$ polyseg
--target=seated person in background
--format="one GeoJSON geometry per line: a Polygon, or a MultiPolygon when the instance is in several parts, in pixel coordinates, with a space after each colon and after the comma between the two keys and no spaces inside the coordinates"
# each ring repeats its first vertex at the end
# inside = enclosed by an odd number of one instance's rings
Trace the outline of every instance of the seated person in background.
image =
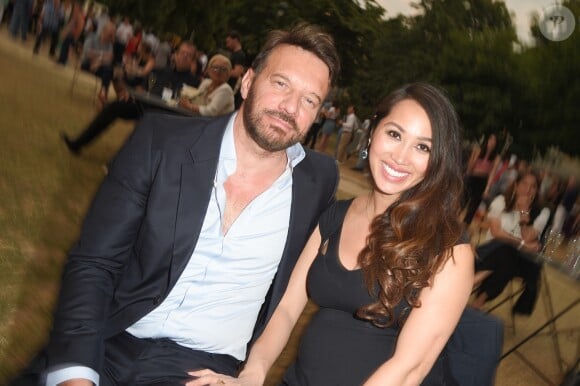
{"type": "Polygon", "coordinates": [[[120,73],[114,82],[114,86],[117,96],[123,95],[122,90],[126,87],[142,90],[147,90],[149,84],[147,84],[149,75],[153,70],[155,66],[155,58],[149,43],[142,41],[139,45],[137,52],[137,56],[130,59],[125,63],[120,73]]]}
{"type": "MultiPolygon", "coordinates": [[[[82,148],[89,144],[112,124],[115,120],[119,118],[127,120],[138,120],[143,114],[143,107],[133,99],[130,96],[126,90],[120,95],[120,99],[111,103],[105,105],[104,107],[83,132],[75,139],[70,138],[62,132],[61,136],[70,151],[75,154],[79,154],[82,148]]],[[[174,66],[168,68],[160,73],[158,77],[159,80],[150,91],[153,94],[161,95],[161,89],[159,85],[168,83],[185,84],[195,87],[199,87],[199,80],[195,75],[190,72],[191,64],[194,59],[195,50],[193,45],[188,42],[182,42],[174,56],[174,66]]]]}
{"type": "Polygon", "coordinates": [[[269,368],[279,355],[310,296],[320,307],[302,336],[297,358],[286,374],[283,384],[288,386],[309,385],[323,386],[384,385],[456,385],[445,354],[440,355],[461,316],[470,295],[473,278],[473,255],[471,245],[462,237],[463,229],[459,218],[462,177],[460,166],[460,137],[457,116],[449,100],[435,87],[421,82],[395,89],[379,106],[372,123],[368,153],[374,189],[353,199],[337,202],[322,214],[318,224],[297,262],[286,291],[263,333],[253,346],[243,370],[237,379],[205,370],[190,373],[197,379],[186,384],[192,386],[215,385],[262,385],[269,368]]]}
{"type": "Polygon", "coordinates": [[[172,48],[170,43],[171,39],[171,36],[168,32],[164,37],[164,38],[160,43],[155,52],[155,70],[161,70],[165,68],[169,63],[172,51],[172,48]]]}
{"type": "Polygon", "coordinates": [[[106,100],[109,86],[113,77],[113,47],[115,36],[115,26],[111,23],[107,23],[102,29],[99,34],[92,34],[87,38],[83,47],[83,58],[81,62],[81,69],[94,74],[102,80],[102,86],[98,97],[103,104],[106,100]]]}
{"type": "Polygon", "coordinates": [[[540,240],[550,216],[550,210],[546,208],[540,209],[537,204],[539,179],[533,172],[526,172],[519,175],[504,195],[499,195],[492,201],[488,212],[489,228],[486,242],[480,245],[477,249],[476,273],[474,281],[476,286],[481,283],[476,291],[476,298],[472,304],[473,308],[481,308],[484,303],[497,297],[513,277],[521,277],[524,281],[525,288],[513,308],[511,312],[530,315],[533,310],[537,296],[539,274],[542,266],[525,257],[524,254],[538,252],[541,248],[540,240]]]}
{"type": "Polygon", "coordinates": [[[202,81],[198,89],[195,97],[190,100],[187,95],[181,95],[179,105],[203,116],[214,116],[226,114],[234,111],[234,96],[232,88],[227,82],[229,78],[232,67],[230,60],[226,56],[219,54],[215,54],[209,61],[207,73],[208,77],[202,81]]]}

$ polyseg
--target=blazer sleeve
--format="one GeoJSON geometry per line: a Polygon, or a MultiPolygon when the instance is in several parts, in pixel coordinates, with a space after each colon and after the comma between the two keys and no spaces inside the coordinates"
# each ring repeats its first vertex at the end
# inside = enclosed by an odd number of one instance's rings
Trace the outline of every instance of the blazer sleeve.
{"type": "Polygon", "coordinates": [[[144,118],[114,160],[107,175],[99,189],[85,219],[78,242],[72,249],[64,268],[61,290],[57,304],[51,336],[47,350],[49,367],[65,364],[75,364],[87,366],[99,372],[104,352],[103,333],[116,282],[126,265],[143,217],[156,162],[152,149],[154,124],[149,119],[144,118]]]}

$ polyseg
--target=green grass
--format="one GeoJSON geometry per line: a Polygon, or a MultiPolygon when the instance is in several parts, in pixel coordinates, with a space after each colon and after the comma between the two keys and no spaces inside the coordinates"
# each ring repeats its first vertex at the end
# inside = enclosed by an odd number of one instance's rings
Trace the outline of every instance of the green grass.
{"type": "Polygon", "coordinates": [[[63,262],[67,251],[78,236],[80,224],[95,191],[104,175],[104,165],[112,158],[131,130],[132,124],[122,122],[115,125],[80,157],[71,156],[60,140],[61,130],[74,135],[81,131],[95,114],[93,99],[94,82],[81,76],[71,97],[72,64],[65,68],[57,67],[43,52],[37,57],[32,57],[31,41],[26,47],[8,38],[5,30],[0,30],[0,73],[3,77],[0,92],[0,281],[0,383],[4,383],[22,367],[46,340],[63,262]]]}

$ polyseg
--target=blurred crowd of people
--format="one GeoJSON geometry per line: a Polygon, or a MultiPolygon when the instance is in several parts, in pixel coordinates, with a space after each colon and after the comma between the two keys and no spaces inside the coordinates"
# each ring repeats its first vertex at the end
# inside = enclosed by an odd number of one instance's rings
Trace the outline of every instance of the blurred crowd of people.
{"type": "Polygon", "coordinates": [[[568,238],[578,233],[580,208],[578,176],[572,172],[554,170],[550,165],[538,165],[509,151],[514,138],[504,129],[501,133],[492,133],[482,138],[480,142],[467,145],[466,152],[464,202],[465,214],[464,223],[469,226],[474,219],[481,219],[487,212],[490,205],[497,196],[505,194],[516,181],[519,176],[532,172],[537,176],[538,184],[535,200],[539,206],[549,208],[551,214],[548,225],[550,229],[563,234],[568,238]]]}
{"type": "Polygon", "coordinates": [[[133,98],[134,92],[146,92],[160,98],[169,91],[171,100],[194,115],[215,116],[232,112],[240,106],[242,99],[240,93],[241,80],[248,67],[246,54],[242,46],[242,38],[237,31],[231,30],[224,37],[222,44],[216,44],[224,47],[209,56],[192,42],[184,40],[173,33],[157,34],[129,16],[110,16],[105,9],[95,7],[93,2],[82,2],[78,0],[0,0],[0,13],[9,27],[10,36],[25,43],[30,34],[34,35],[33,53],[38,56],[44,42],[49,39],[48,55],[59,65],[66,66],[70,61],[75,63],[76,69],[93,74],[100,79],[101,86],[98,93],[97,114],[85,128],[74,138],[62,132],[62,138],[72,153],[77,154],[108,128],[117,119],[138,120],[148,108],[133,98]]]}

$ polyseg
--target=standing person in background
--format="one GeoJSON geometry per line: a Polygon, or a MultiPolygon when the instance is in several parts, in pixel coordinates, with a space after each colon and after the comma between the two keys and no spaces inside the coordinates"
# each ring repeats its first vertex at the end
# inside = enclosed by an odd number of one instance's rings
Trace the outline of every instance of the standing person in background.
{"type": "Polygon", "coordinates": [[[464,219],[464,223],[468,225],[470,224],[482,200],[487,194],[493,177],[497,168],[501,162],[501,158],[498,152],[497,139],[496,135],[492,133],[486,138],[481,146],[475,146],[472,151],[467,166],[464,202],[465,202],[466,213],[464,219]]]}
{"type": "Polygon", "coordinates": [[[123,57],[127,43],[133,36],[134,32],[133,27],[130,21],[129,17],[124,17],[117,27],[116,32],[116,36],[114,48],[114,65],[121,65],[123,61],[123,57]]]}
{"type": "Polygon", "coordinates": [[[360,139],[358,147],[359,148],[357,161],[355,165],[350,169],[358,171],[365,171],[368,161],[368,144],[370,140],[370,131],[369,133],[370,125],[370,119],[367,118],[362,122],[361,127],[363,134],[360,139]]]}
{"type": "Polygon", "coordinates": [[[155,54],[156,53],[160,43],[160,41],[156,34],[155,34],[151,28],[147,28],[149,29],[144,29],[144,33],[142,38],[142,42],[144,42],[148,43],[151,48],[153,54],[155,54]]]}
{"type": "Polygon", "coordinates": [[[14,39],[18,38],[19,31],[22,42],[26,41],[28,32],[29,24],[29,18],[32,11],[33,4],[33,0],[14,0],[13,4],[12,13],[10,21],[10,28],[9,26],[10,33],[14,39]]]}
{"type": "Polygon", "coordinates": [[[312,125],[304,141],[303,140],[303,145],[314,149],[318,138],[319,132],[325,120],[325,115],[327,107],[325,103],[325,105],[323,105],[318,114],[316,119],[312,125]]]}
{"type": "Polygon", "coordinates": [[[264,332],[254,345],[238,379],[205,370],[191,373],[201,378],[190,382],[187,386],[220,385],[258,386],[263,384],[268,370],[281,352],[309,297],[320,307],[303,334],[296,360],[286,373],[282,384],[288,386],[321,385],[343,386],[426,385],[456,385],[445,354],[440,356],[462,313],[470,294],[473,280],[473,255],[471,245],[462,237],[463,227],[459,219],[462,178],[460,166],[460,129],[456,113],[448,98],[439,90],[428,84],[416,83],[394,90],[378,107],[371,126],[371,141],[368,149],[370,169],[373,181],[372,190],[353,199],[337,202],[323,213],[293,272],[287,289],[264,332]]]}
{"type": "Polygon", "coordinates": [[[61,65],[66,65],[69,55],[70,48],[75,46],[84,28],[84,18],[79,0],[73,0],[72,3],[69,20],[63,29],[61,33],[62,42],[59,57],[57,63],[61,65]]]}
{"type": "Polygon", "coordinates": [[[200,66],[201,71],[202,73],[206,71],[208,61],[208,57],[206,53],[202,50],[198,48],[197,53],[197,60],[200,66]]]}
{"type": "MultiPolygon", "coordinates": [[[[84,24],[82,32],[77,42],[77,46],[83,47],[85,42],[88,37],[96,33],[100,33],[103,26],[98,27],[97,21],[94,10],[94,2],[89,2],[87,9],[83,16],[84,20],[84,24]]],[[[114,42],[115,30],[115,25],[113,28],[113,40],[114,42]]]]}
{"type": "Polygon", "coordinates": [[[9,2],[9,0],[0,0],[0,27],[3,20],[4,14],[4,12],[9,2]]]}
{"type": "Polygon", "coordinates": [[[347,157],[347,147],[352,139],[355,128],[356,129],[358,118],[356,117],[354,105],[349,105],[347,108],[347,114],[345,119],[341,126],[341,134],[339,143],[337,145],[337,156],[336,158],[339,164],[344,162],[347,157]]]}
{"type": "Polygon", "coordinates": [[[123,64],[128,63],[137,53],[138,48],[143,38],[143,28],[140,22],[134,22],[134,33],[132,37],[128,41],[125,48],[123,55],[123,64]]]}
{"type": "Polygon", "coordinates": [[[325,119],[321,129],[320,141],[317,147],[317,151],[321,152],[325,152],[329,140],[331,135],[335,132],[336,126],[336,122],[340,114],[340,110],[335,102],[332,102],[332,105],[324,112],[325,119]]]}
{"type": "Polygon", "coordinates": [[[155,65],[154,69],[159,70],[165,68],[169,63],[172,51],[172,48],[170,44],[171,39],[171,35],[168,33],[164,35],[164,36],[159,45],[155,54],[155,65]]]}
{"type": "Polygon", "coordinates": [[[50,35],[50,44],[49,53],[50,57],[55,57],[58,42],[60,25],[64,17],[61,7],[60,0],[45,0],[39,18],[39,23],[37,36],[33,50],[33,54],[38,54],[42,42],[50,35]]]}
{"type": "Polygon", "coordinates": [[[235,108],[238,109],[241,104],[242,100],[240,92],[241,80],[245,72],[247,64],[247,58],[242,46],[240,34],[236,31],[231,30],[226,36],[225,44],[227,49],[231,52],[230,59],[232,66],[232,70],[228,82],[234,93],[235,101],[235,108]]]}

